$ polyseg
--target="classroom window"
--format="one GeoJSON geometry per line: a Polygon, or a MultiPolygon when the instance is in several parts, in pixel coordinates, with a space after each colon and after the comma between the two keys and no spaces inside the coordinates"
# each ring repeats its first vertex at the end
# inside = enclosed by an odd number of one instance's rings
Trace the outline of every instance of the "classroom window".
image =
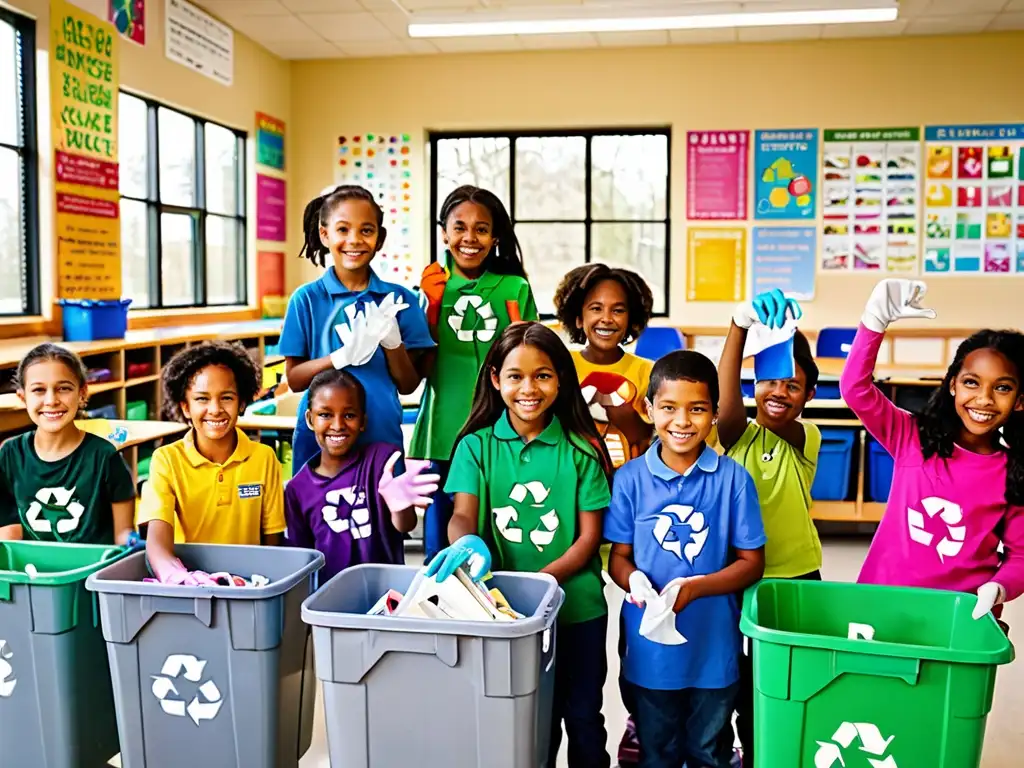
{"type": "Polygon", "coordinates": [[[0,185],[0,315],[36,315],[40,312],[39,289],[38,204],[35,93],[35,22],[0,7],[0,106],[0,185]]]}
{"type": "MultiPolygon", "coordinates": [[[[525,266],[542,316],[553,316],[553,293],[566,272],[584,263],[600,263],[632,269],[640,273],[653,289],[655,314],[667,315],[670,270],[669,249],[670,132],[666,129],[473,133],[435,133],[431,135],[431,219],[435,221],[442,200],[460,184],[473,184],[494,191],[510,212],[523,252],[525,266]]],[[[432,258],[436,259],[444,247],[439,237],[431,238],[432,258]]]]}
{"type": "Polygon", "coordinates": [[[133,309],[241,305],[246,303],[245,250],[246,246],[244,133],[123,92],[119,100],[119,133],[123,292],[133,300],[133,309]]]}

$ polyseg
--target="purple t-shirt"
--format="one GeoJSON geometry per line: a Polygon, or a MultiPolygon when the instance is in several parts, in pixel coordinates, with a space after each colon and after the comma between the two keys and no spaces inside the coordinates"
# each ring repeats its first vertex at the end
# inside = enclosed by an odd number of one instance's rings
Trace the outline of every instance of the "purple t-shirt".
{"type": "MultiPolygon", "coordinates": [[[[313,467],[319,466],[319,456],[310,461],[285,486],[286,537],[289,544],[296,547],[315,548],[324,554],[326,563],[319,575],[321,585],[349,566],[366,563],[387,564],[404,564],[404,535],[393,526],[390,512],[377,490],[386,463],[392,454],[400,449],[387,443],[373,443],[363,446],[355,446],[347,456],[340,472],[333,478],[326,478],[314,472],[313,467]]],[[[404,469],[400,460],[393,469],[398,476],[404,469]]]]}

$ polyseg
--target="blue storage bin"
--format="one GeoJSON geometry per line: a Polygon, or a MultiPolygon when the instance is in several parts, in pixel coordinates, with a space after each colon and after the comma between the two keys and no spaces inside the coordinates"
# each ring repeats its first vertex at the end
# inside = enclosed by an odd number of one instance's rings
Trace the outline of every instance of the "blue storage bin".
{"type": "Polygon", "coordinates": [[[842,399],[840,389],[839,382],[819,382],[816,387],[815,400],[838,400],[842,399]]]}
{"type": "Polygon", "coordinates": [[[637,356],[654,361],[671,352],[686,349],[686,341],[684,336],[678,328],[652,326],[645,329],[637,340],[634,352],[637,356]]]}
{"type": "Polygon", "coordinates": [[[892,482],[894,469],[894,461],[887,451],[879,443],[872,439],[868,444],[867,460],[868,464],[868,495],[871,500],[877,502],[887,502],[892,482]]]}
{"type": "Polygon", "coordinates": [[[821,428],[822,439],[817,468],[811,491],[812,499],[824,501],[843,501],[848,497],[853,450],[857,432],[853,429],[831,428],[821,428]]]}
{"type": "Polygon", "coordinates": [[[126,336],[128,308],[132,299],[111,300],[107,301],[61,299],[64,341],[90,341],[102,339],[122,339],[126,336]]]}

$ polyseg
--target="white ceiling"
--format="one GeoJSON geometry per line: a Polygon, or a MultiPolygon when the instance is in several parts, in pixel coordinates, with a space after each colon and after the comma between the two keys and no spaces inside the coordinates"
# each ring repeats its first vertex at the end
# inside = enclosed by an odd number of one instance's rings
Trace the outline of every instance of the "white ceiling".
{"type": "MultiPolygon", "coordinates": [[[[198,0],[198,4],[268,50],[286,59],[366,57],[465,52],[641,46],[820,39],[914,35],[957,34],[1024,29],[1024,0],[901,0],[899,20],[887,23],[643,32],[437,39],[433,40],[411,40],[406,32],[410,14],[460,14],[532,6],[609,6],[610,0],[395,0],[198,0]]],[[[639,4],[636,0],[615,0],[614,5],[639,4]]],[[[677,0],[676,7],[683,8],[695,0],[677,0]]],[[[748,7],[763,0],[747,1],[748,7]]]]}

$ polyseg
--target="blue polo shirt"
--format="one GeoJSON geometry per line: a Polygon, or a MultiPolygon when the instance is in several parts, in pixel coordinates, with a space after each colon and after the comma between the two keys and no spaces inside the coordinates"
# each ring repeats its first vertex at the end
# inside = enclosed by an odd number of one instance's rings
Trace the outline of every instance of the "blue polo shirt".
{"type": "MultiPolygon", "coordinates": [[[[706,446],[695,464],[682,476],[666,466],[660,456],[661,441],[656,440],[645,454],[619,468],[614,477],[612,500],[605,517],[604,537],[611,542],[632,545],[635,564],[659,591],[674,578],[713,574],[734,560],[732,550],[756,550],[766,543],[756,489],[748,473],[741,465],[706,446]]],[[[625,602],[622,609],[626,630],[626,652],[623,662],[624,676],[633,684],[653,690],[720,689],[738,680],[738,658],[740,651],[739,608],[735,594],[697,599],[676,616],[676,628],[689,642],[674,647],[653,642],[638,635],[643,609],[625,602]]]]}
{"type": "MultiPolygon", "coordinates": [[[[430,335],[425,316],[414,293],[403,286],[382,280],[371,268],[367,289],[355,292],[345,287],[337,277],[334,268],[330,266],[320,279],[301,286],[290,298],[280,340],[280,353],[285,356],[309,360],[325,357],[341,347],[335,325],[349,324],[344,309],[353,303],[359,308],[368,302],[379,303],[391,292],[397,301],[403,298],[409,307],[397,315],[404,345],[408,351],[432,348],[436,345],[430,335]]],[[[403,446],[402,413],[397,387],[389,372],[384,351],[379,347],[368,363],[346,368],[366,388],[368,417],[366,431],[358,438],[361,445],[380,442],[403,446]]],[[[296,430],[310,432],[302,415],[307,410],[308,392],[302,396],[296,430]]]]}

